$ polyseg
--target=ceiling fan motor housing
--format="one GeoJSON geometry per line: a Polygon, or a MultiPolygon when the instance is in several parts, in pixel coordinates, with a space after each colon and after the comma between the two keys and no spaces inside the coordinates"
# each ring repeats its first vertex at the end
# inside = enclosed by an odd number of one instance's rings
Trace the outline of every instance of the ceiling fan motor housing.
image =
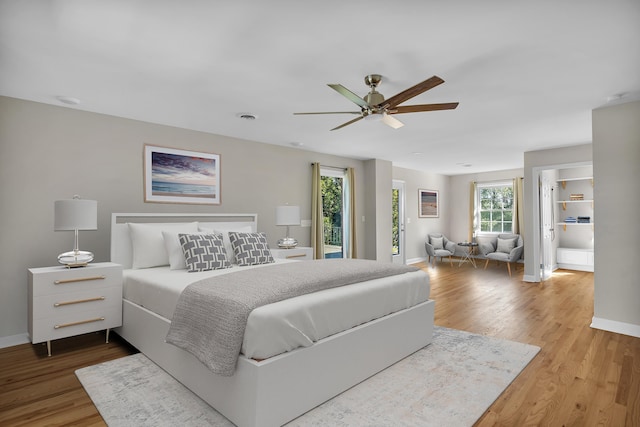
{"type": "MultiPolygon", "coordinates": [[[[384,96],[381,94],[375,91],[375,89],[372,89],[372,92],[368,93],[363,99],[372,107],[376,106],[380,104],[384,101],[384,96]]],[[[376,109],[373,110],[376,111],[376,109]]]]}

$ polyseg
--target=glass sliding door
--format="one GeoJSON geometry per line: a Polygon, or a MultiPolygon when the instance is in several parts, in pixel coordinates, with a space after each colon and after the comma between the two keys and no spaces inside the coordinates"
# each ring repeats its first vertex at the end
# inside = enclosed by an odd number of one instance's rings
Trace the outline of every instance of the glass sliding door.
{"type": "Polygon", "coordinates": [[[344,189],[345,181],[345,171],[340,169],[321,168],[321,179],[322,195],[323,217],[324,243],[324,258],[341,258],[345,257],[345,249],[343,244],[345,236],[345,193],[344,189]]]}

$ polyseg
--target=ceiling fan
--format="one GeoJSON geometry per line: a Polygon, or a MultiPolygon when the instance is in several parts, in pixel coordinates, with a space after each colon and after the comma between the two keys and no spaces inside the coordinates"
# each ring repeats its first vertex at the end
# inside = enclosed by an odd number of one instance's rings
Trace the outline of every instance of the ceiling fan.
{"type": "Polygon", "coordinates": [[[458,106],[458,102],[450,103],[424,104],[418,105],[398,106],[402,103],[445,82],[440,77],[434,76],[405,90],[386,100],[376,89],[383,77],[378,74],[370,74],[365,77],[365,84],[370,87],[370,92],[362,98],[340,84],[329,84],[327,85],[360,107],[361,111],[321,112],[315,112],[293,113],[297,115],[326,114],[354,114],[360,116],[332,129],[336,130],[356,122],[362,119],[371,118],[378,114],[381,118],[382,122],[395,129],[405,125],[392,115],[399,114],[454,109],[458,106]]]}

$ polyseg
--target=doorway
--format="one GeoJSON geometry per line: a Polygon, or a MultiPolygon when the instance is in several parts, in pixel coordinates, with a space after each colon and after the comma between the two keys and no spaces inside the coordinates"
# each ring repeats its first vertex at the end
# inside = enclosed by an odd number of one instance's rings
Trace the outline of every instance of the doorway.
{"type": "Polygon", "coordinates": [[[345,179],[345,171],[342,169],[326,168],[322,167],[321,172],[322,206],[323,214],[324,250],[324,258],[345,258],[344,238],[345,232],[343,225],[345,216],[345,193],[344,189],[345,179]]]}
{"type": "Polygon", "coordinates": [[[392,185],[392,260],[394,264],[406,264],[405,243],[405,181],[393,180],[392,185]]]}

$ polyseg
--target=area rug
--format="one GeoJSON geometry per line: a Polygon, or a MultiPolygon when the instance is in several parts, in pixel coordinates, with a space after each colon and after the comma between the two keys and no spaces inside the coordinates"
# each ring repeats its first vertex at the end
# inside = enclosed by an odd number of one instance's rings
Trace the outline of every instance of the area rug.
{"type": "MultiPolygon", "coordinates": [[[[286,426],[471,426],[538,353],[540,347],[439,327],[435,327],[433,343],[292,421],[286,426]]],[[[141,353],[77,370],[76,374],[109,427],[132,426],[234,426],[229,421],[179,383],[141,353]]]]}

